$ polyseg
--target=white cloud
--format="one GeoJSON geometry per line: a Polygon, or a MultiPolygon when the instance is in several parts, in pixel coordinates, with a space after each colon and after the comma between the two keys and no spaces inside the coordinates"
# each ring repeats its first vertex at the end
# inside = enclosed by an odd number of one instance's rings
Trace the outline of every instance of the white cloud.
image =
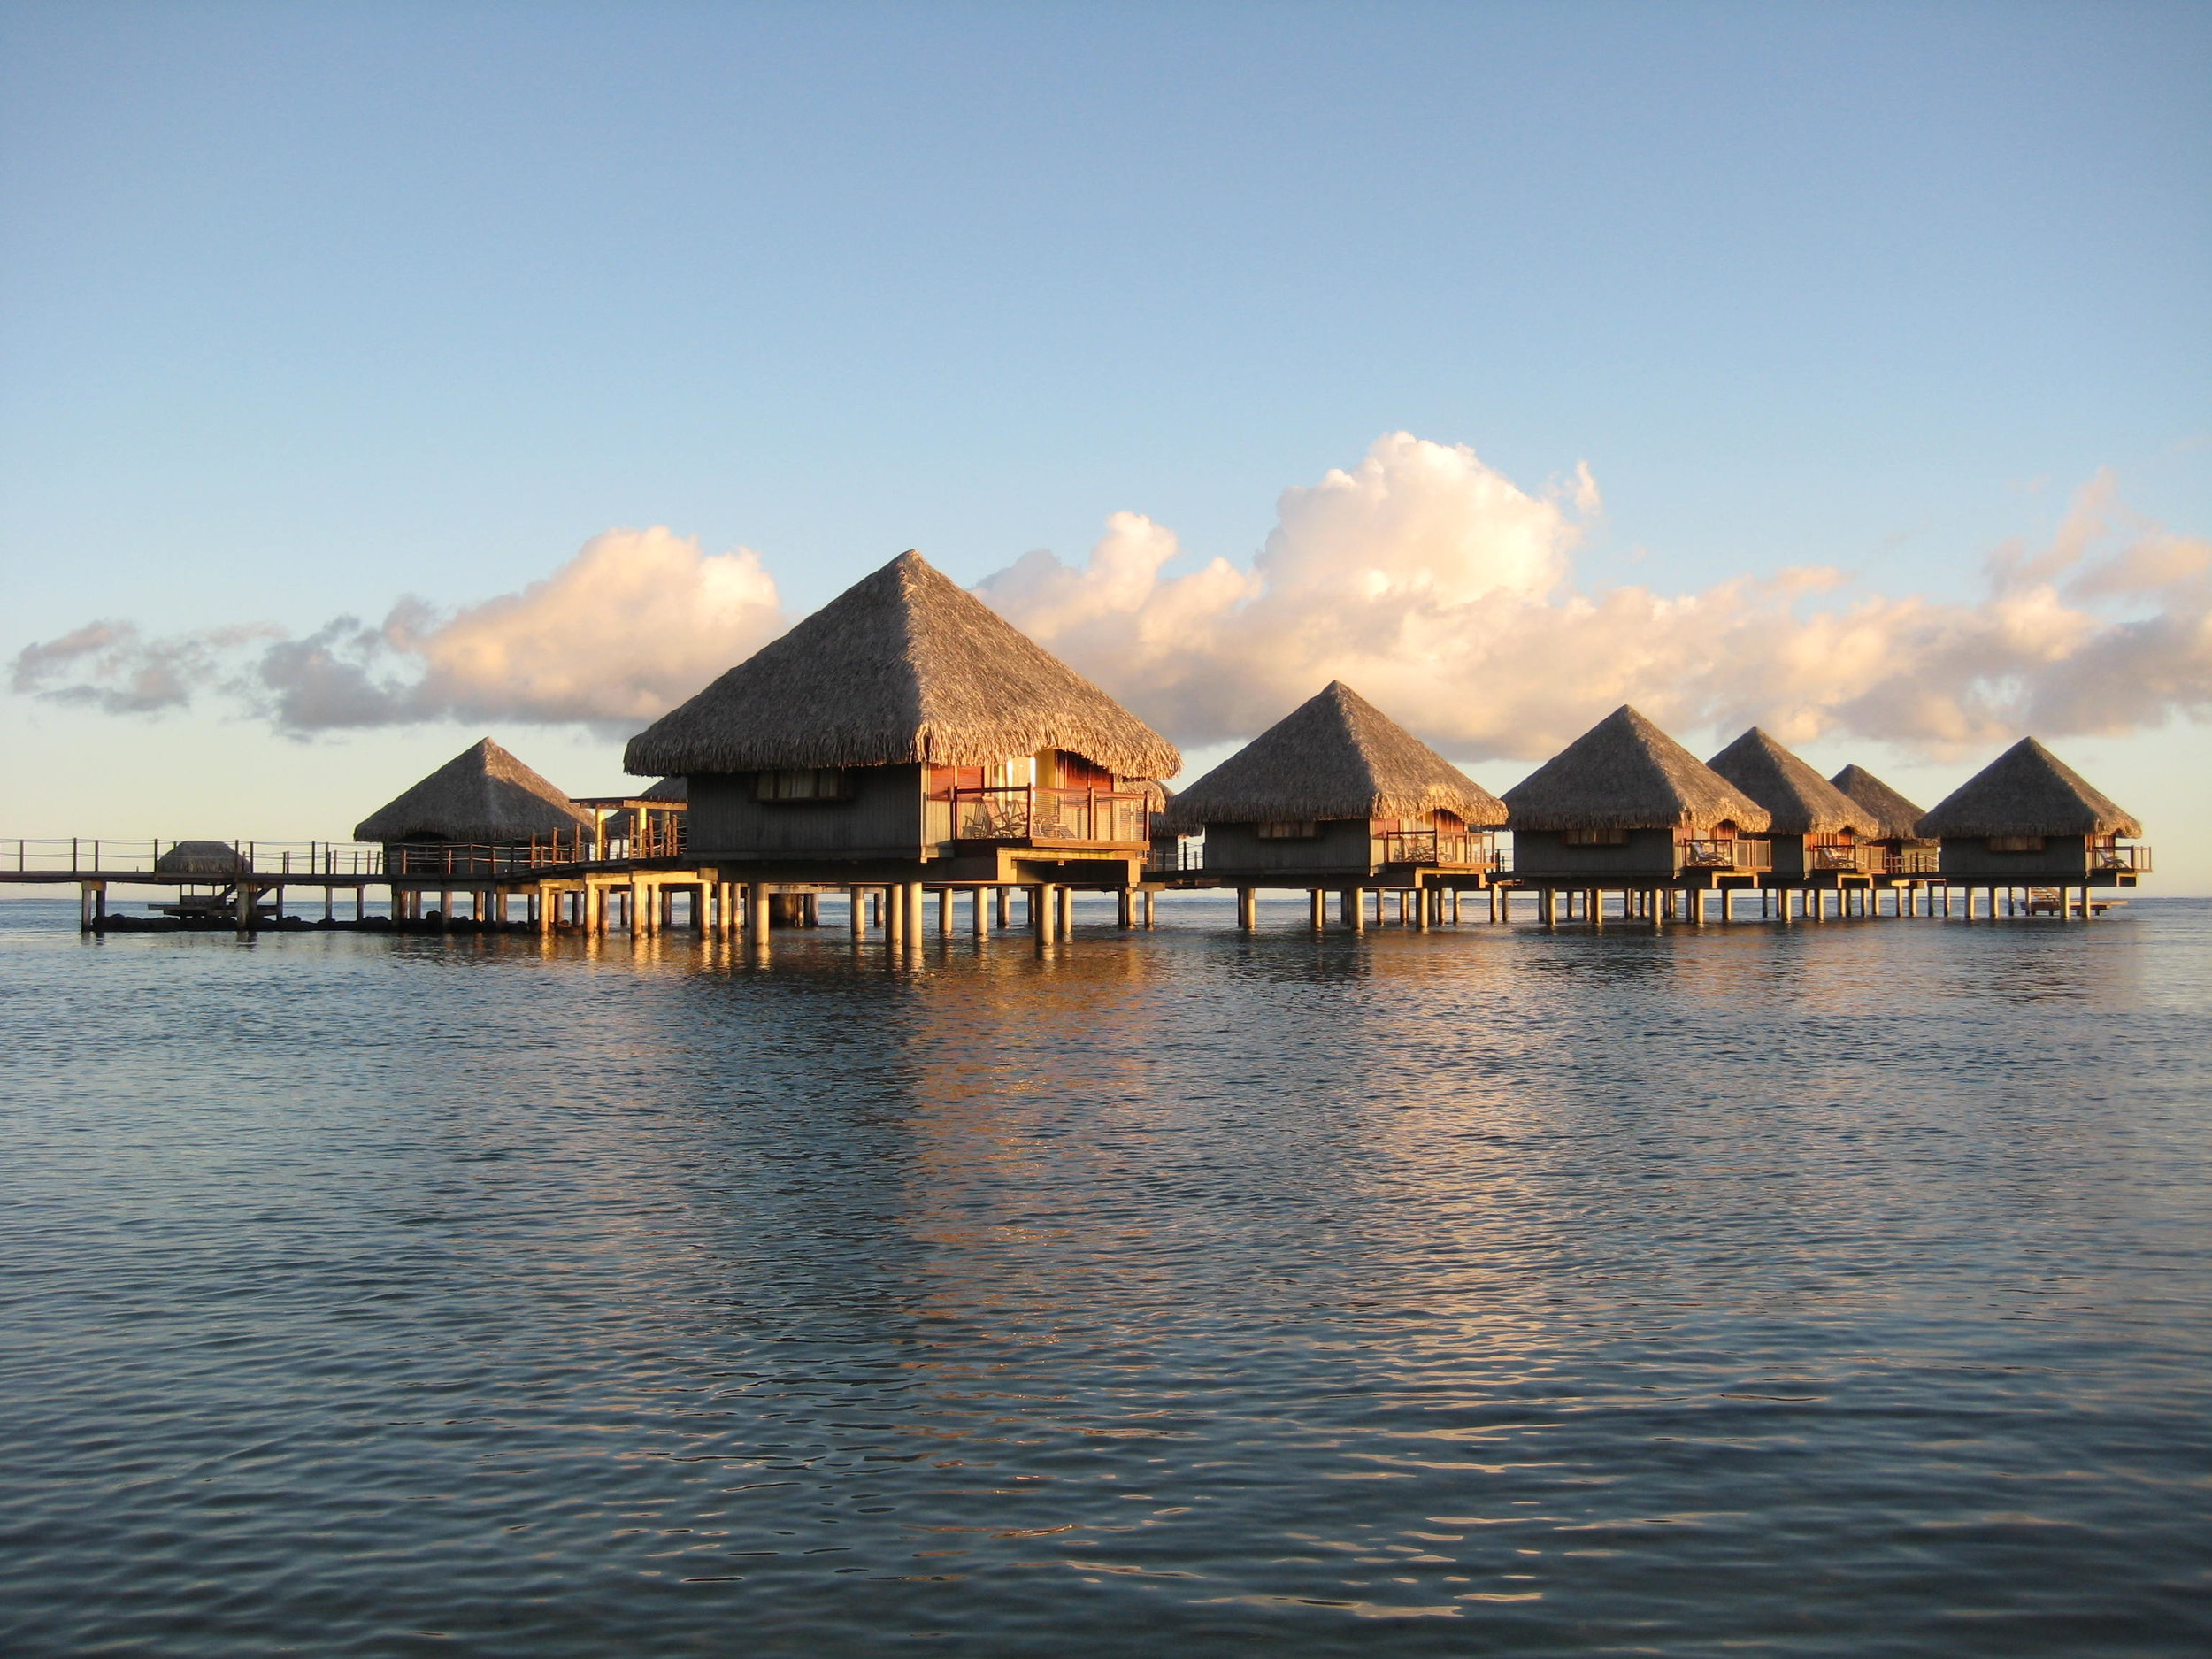
{"type": "MultiPolygon", "coordinates": [[[[2129,513],[2104,473],[2085,485],[2047,546],[2001,546],[1986,561],[1985,594],[1970,604],[1863,592],[1832,568],[1785,568],[1688,592],[1578,585],[1574,558],[1604,502],[1586,466],[1539,494],[1522,489],[1468,450],[1399,434],[1380,437],[1357,465],[1281,494],[1275,526],[1248,572],[1219,558],[1185,575],[1165,573],[1182,551],[1174,532],[1135,512],[1118,512],[1085,560],[1033,551],[979,585],[982,597],[1178,741],[1196,746],[1249,736],[1338,677],[1456,757],[1541,758],[1623,701],[1683,730],[1764,725],[1791,742],[1836,732],[1947,753],[2033,731],[2047,736],[2122,733],[2212,710],[2212,542],[2175,534],[2129,513]]],[[[342,617],[300,637],[256,626],[150,639],[129,623],[97,622],[18,654],[16,691],[124,713],[163,711],[210,694],[243,699],[292,732],[449,718],[588,724],[614,734],[634,730],[771,639],[784,625],[772,578],[750,549],[709,557],[691,540],[661,529],[608,531],[542,582],[445,614],[404,598],[378,624],[342,617]]]]}
{"type": "Polygon", "coordinates": [[[1341,678],[1429,738],[1463,757],[1546,757],[1621,702],[1633,702],[1663,724],[1733,730],[1757,722],[1798,742],[1834,730],[1947,752],[2033,729],[2053,735],[2124,731],[2212,709],[2212,545],[2128,518],[2104,474],[2086,485],[2047,548],[2002,548],[1989,561],[1987,595],[1975,605],[1859,594],[1832,568],[1790,568],[1672,595],[1642,586],[1585,591],[1573,585],[1573,554],[1602,500],[1587,468],[1542,498],[1524,492],[1468,450],[1396,434],[1379,438],[1358,467],[1283,493],[1275,527],[1248,575],[1220,560],[1189,577],[1160,575],[1180,550],[1171,533],[1134,514],[1117,514],[1087,562],[1071,566],[1037,552],[980,584],[983,597],[1179,741],[1198,744],[1254,733],[1333,678],[1341,678]],[[2115,601],[2154,614],[2115,618],[2115,601]]]}
{"type": "Polygon", "coordinates": [[[447,718],[633,726],[653,718],[780,632],[785,625],[773,580],[753,550],[706,556],[696,541],[658,528],[604,532],[546,580],[442,616],[421,599],[401,599],[380,625],[342,617],[300,638],[271,627],[233,628],[148,640],[131,624],[97,623],[19,653],[12,673],[16,691],[131,713],[180,707],[207,691],[245,698],[286,729],[301,732],[447,718]]]}

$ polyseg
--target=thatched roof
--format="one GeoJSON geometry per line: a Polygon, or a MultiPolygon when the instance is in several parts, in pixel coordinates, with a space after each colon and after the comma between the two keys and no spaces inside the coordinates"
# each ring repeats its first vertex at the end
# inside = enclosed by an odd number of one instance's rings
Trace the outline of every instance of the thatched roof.
{"type": "Polygon", "coordinates": [[[1051,749],[1073,752],[1125,779],[1171,776],[1182,764],[1174,746],[910,550],[872,574],[630,740],[624,764],[633,774],[685,773],[924,763],[972,765],[1051,749]]]}
{"type": "Polygon", "coordinates": [[[680,803],[687,802],[687,779],[680,775],[662,778],[641,791],[637,798],[660,803],[680,803]]]}
{"type": "Polygon", "coordinates": [[[1873,820],[1872,828],[1862,828],[1863,837],[1878,840],[1916,840],[1916,826],[1924,810],[1867,770],[1854,764],[1847,766],[1829,781],[1868,812],[1873,820]]]}
{"type": "Polygon", "coordinates": [[[1694,757],[1633,708],[1624,704],[1503,795],[1512,829],[1542,832],[1593,829],[1679,827],[1709,831],[1724,821],[1754,833],[1769,828],[1770,812],[1694,757]]]}
{"type": "Polygon", "coordinates": [[[1770,812],[1770,833],[1784,835],[1832,834],[1847,830],[1864,833],[1871,829],[1871,816],[1854,800],[1821,778],[1815,769],[1761,728],[1752,727],[1707,763],[1710,768],[1770,812]]]}
{"type": "Polygon", "coordinates": [[[1916,828],[1920,837],[1973,838],[2013,835],[2141,835],[2140,823],[2092,786],[2034,739],[2025,737],[1922,817],[1916,828]]]}
{"type": "Polygon", "coordinates": [[[357,841],[390,842],[426,840],[476,843],[516,843],[592,827],[590,816],[578,810],[562,791],[488,737],[478,742],[361,822],[354,832],[357,841]]]}
{"type": "Polygon", "coordinates": [[[227,877],[250,872],[250,861],[231,843],[204,840],[178,841],[156,857],[155,872],[175,876],[227,877]]]}
{"type": "Polygon", "coordinates": [[[1340,681],[1329,686],[1175,796],[1168,815],[1176,827],[1193,828],[1210,823],[1424,818],[1435,810],[1448,810],[1473,826],[1502,824],[1506,806],[1416,737],[1340,681]]]}

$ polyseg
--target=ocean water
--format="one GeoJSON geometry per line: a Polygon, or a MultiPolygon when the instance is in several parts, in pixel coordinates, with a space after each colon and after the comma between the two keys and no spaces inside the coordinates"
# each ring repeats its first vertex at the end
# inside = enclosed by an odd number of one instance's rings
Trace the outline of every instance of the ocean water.
{"type": "Polygon", "coordinates": [[[2212,1634],[2212,904],[2142,899],[2093,926],[1916,920],[1547,933],[1529,925],[1311,935],[1290,904],[1241,937],[1218,899],[1172,899],[1150,934],[1087,911],[1072,945],[1041,957],[1024,936],[937,941],[902,968],[835,931],[784,935],[768,968],[678,934],[643,943],[319,935],[79,938],[71,903],[0,905],[0,1647],[7,1655],[2202,1655],[2212,1634]]]}

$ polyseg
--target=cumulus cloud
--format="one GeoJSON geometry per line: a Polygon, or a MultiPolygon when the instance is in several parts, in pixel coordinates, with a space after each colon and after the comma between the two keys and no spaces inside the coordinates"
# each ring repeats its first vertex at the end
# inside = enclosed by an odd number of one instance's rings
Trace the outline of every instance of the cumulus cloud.
{"type": "MultiPolygon", "coordinates": [[[[1789,567],[1685,592],[1578,582],[1575,560],[1605,503],[1587,468],[1531,492],[1460,448],[1394,433],[1379,439],[1356,465],[1282,492],[1273,527],[1248,570],[1221,559],[1171,575],[1183,551],[1174,532],[1136,512],[1116,513],[1085,559],[1032,552],[980,583],[980,596],[1175,739],[1194,745],[1249,736],[1338,677],[1459,758],[1542,757],[1624,701],[1685,732],[1763,725],[1793,743],[1835,731],[1946,754],[2032,730],[2047,736],[2125,732],[2212,710],[2212,544],[2136,518],[2102,473],[2083,487],[2047,544],[2000,546],[1985,561],[1983,592],[1967,603],[1866,593],[1833,568],[1789,567]]],[[[16,691],[122,713],[158,713],[209,695],[242,699],[293,733],[443,718],[589,724],[614,734],[634,730],[748,655],[786,626],[771,575],[750,549],[709,557],[695,541],[660,529],[608,531],[542,582],[448,613],[405,598],[376,623],[341,617],[302,635],[257,626],[151,638],[127,622],[96,622],[18,654],[16,691]]]]}
{"type": "Polygon", "coordinates": [[[1033,552],[981,584],[983,597],[1179,740],[1195,744],[1252,734],[1333,678],[1341,678],[1448,751],[1470,758],[1548,756],[1623,701],[1669,725],[1732,730],[1757,722],[1794,742],[1837,731],[1945,752],[2032,729],[2051,735],[2124,731],[2212,709],[2212,542],[2177,536],[2124,513],[2106,475],[2087,485],[2047,548],[2002,547],[1988,561],[1985,594],[1971,604],[1854,593],[1845,572],[1799,566],[1673,595],[1635,585],[1586,592],[1574,582],[1574,556],[1603,502],[1587,471],[1541,495],[1524,491],[1467,449],[1396,434],[1379,438],[1357,466],[1283,492],[1274,527],[1248,573],[1220,560],[1184,576],[1163,573],[1182,551],[1172,533],[1138,514],[1118,513],[1084,563],[1033,552]]]}
{"type": "Polygon", "coordinates": [[[342,616],[300,637],[267,626],[149,638],[130,623],[98,622],[19,652],[12,667],[15,691],[125,713],[181,708],[205,694],[243,699],[294,733],[443,718],[590,724],[628,728],[657,716],[781,631],[785,624],[773,580],[752,549],[707,556],[696,541],[658,528],[611,530],[595,538],[548,579],[447,614],[416,598],[403,598],[377,624],[342,616]]]}

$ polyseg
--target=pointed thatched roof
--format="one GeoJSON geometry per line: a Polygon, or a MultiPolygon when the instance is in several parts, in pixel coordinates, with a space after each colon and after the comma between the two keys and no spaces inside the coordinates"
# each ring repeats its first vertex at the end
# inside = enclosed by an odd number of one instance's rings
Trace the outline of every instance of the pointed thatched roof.
{"type": "Polygon", "coordinates": [[[1833,834],[1847,830],[1866,833],[1871,827],[1870,815],[1763,729],[1754,726],[1707,763],[1709,767],[1770,811],[1771,833],[1783,835],[1833,834]]]}
{"type": "Polygon", "coordinates": [[[1171,776],[1182,764],[1174,746],[910,550],[861,581],[632,739],[625,753],[625,769],[639,775],[906,764],[979,764],[1051,748],[1073,752],[1125,778],[1171,776]]]}
{"type": "Polygon", "coordinates": [[[156,873],[176,876],[229,876],[250,872],[251,865],[246,856],[232,844],[215,841],[202,840],[177,841],[156,858],[156,873]]]}
{"type": "Polygon", "coordinates": [[[682,775],[661,778],[640,793],[638,799],[664,803],[687,803],[687,779],[682,775]]]}
{"type": "Polygon", "coordinates": [[[1593,829],[1679,827],[1708,831],[1726,821],[1748,833],[1767,830],[1770,812],[1701,763],[1634,709],[1624,704],[1504,795],[1512,829],[1542,832],[1593,829]]]}
{"type": "Polygon", "coordinates": [[[1502,824],[1506,806],[1417,738],[1339,680],[1319,693],[1175,796],[1169,815],[1175,826],[1193,828],[1210,823],[1422,818],[1437,809],[1456,814],[1471,826],[1502,824]]]}
{"type": "Polygon", "coordinates": [[[1917,840],[1916,826],[1924,810],[1865,769],[1855,764],[1847,765],[1829,781],[1868,812],[1873,819],[1873,827],[1861,829],[1863,837],[1878,840],[1917,840]]]}
{"type": "Polygon", "coordinates": [[[2141,835],[2140,823],[2079,776],[2032,737],[2024,738],[1924,816],[1916,827],[1921,837],[1971,838],[2016,835],[2141,835]]]}
{"type": "Polygon", "coordinates": [[[389,842],[426,839],[475,843],[515,843],[593,827],[591,818],[575,809],[563,792],[487,736],[360,823],[354,832],[357,841],[389,842]]]}

